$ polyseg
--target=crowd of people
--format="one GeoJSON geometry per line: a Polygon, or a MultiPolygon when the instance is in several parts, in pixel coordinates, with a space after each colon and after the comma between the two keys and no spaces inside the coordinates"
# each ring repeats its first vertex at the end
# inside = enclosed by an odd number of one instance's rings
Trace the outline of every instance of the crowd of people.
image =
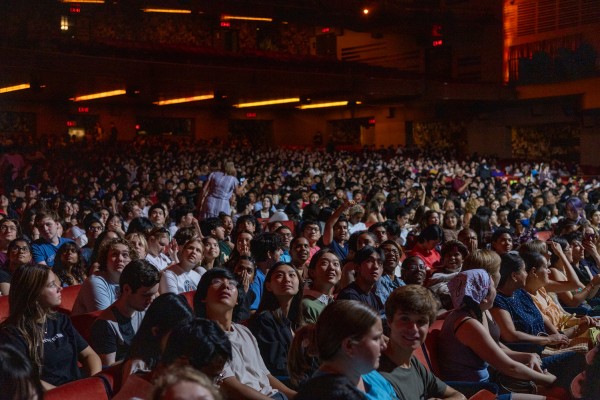
{"type": "Polygon", "coordinates": [[[124,384],[114,398],[168,398],[184,391],[201,391],[208,399],[355,399],[431,398],[464,399],[483,387],[503,398],[543,398],[538,394],[557,385],[578,398],[599,398],[600,388],[592,379],[600,316],[600,181],[580,178],[578,170],[558,162],[508,162],[477,156],[464,159],[437,151],[398,147],[359,150],[258,148],[237,140],[228,143],[167,140],[145,137],[125,144],[49,140],[8,144],[0,160],[3,192],[0,196],[0,295],[9,296],[9,316],[0,326],[1,350],[8,360],[26,360],[30,384],[8,384],[23,377],[2,378],[14,391],[8,398],[33,398],[41,392],[121,364],[124,384]],[[73,326],[68,315],[58,312],[63,288],[78,285],[80,291],[69,315],[99,313],[91,328],[89,345],[73,326]],[[434,321],[443,320],[437,354],[441,376],[436,376],[412,354],[422,346],[434,321]],[[180,294],[193,295],[193,308],[180,294]]]}

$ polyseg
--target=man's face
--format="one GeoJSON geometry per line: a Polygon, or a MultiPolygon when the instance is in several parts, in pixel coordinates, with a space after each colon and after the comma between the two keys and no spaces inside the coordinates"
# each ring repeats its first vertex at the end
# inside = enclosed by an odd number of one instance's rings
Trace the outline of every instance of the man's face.
{"type": "Polygon", "coordinates": [[[293,237],[291,230],[288,228],[282,228],[277,232],[280,237],[282,241],[283,247],[284,249],[288,249],[290,248],[290,244],[293,237]]]}
{"type": "MultiPolygon", "coordinates": [[[[156,296],[158,292],[158,284],[150,287],[142,287],[138,288],[135,292],[129,294],[128,301],[128,305],[132,308],[137,311],[145,311],[149,307],[153,300],[156,296]]],[[[127,284],[123,291],[125,292],[128,288],[131,293],[131,289],[127,284]]]]}
{"type": "Polygon", "coordinates": [[[339,243],[340,243],[349,239],[348,223],[345,221],[339,221],[334,225],[333,230],[333,234],[334,240],[335,240],[339,243]]]}
{"type": "Polygon", "coordinates": [[[37,223],[37,227],[40,232],[40,234],[44,239],[48,241],[52,240],[56,238],[58,234],[58,223],[51,218],[48,217],[43,219],[37,223]]]}
{"type": "Polygon", "coordinates": [[[305,226],[303,230],[303,237],[304,237],[308,240],[312,247],[319,239],[321,236],[320,230],[318,225],[314,224],[310,224],[306,226],[305,226]]]}
{"type": "Polygon", "coordinates": [[[391,329],[390,336],[390,340],[393,346],[397,346],[402,349],[414,351],[424,342],[428,332],[429,326],[429,322],[428,317],[418,314],[405,312],[401,309],[398,309],[394,315],[392,320],[389,324],[391,329]]]}
{"type": "Polygon", "coordinates": [[[381,258],[378,253],[373,252],[369,258],[361,263],[357,268],[357,274],[356,279],[370,285],[373,284],[379,280],[382,274],[383,270],[383,262],[381,258]]]}
{"type": "Polygon", "coordinates": [[[165,213],[163,209],[159,207],[153,209],[150,213],[149,218],[156,226],[163,226],[165,222],[166,216],[165,218],[165,213]]]}

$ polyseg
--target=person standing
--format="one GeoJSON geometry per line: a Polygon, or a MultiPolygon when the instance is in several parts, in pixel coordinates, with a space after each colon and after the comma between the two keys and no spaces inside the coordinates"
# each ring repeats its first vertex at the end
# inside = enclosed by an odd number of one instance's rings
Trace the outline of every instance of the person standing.
{"type": "Polygon", "coordinates": [[[205,184],[198,205],[200,219],[205,219],[211,217],[218,217],[220,212],[231,215],[230,200],[232,195],[240,196],[243,192],[247,181],[240,182],[236,176],[237,173],[233,162],[226,162],[224,172],[216,171],[210,174],[208,180],[205,184]]]}

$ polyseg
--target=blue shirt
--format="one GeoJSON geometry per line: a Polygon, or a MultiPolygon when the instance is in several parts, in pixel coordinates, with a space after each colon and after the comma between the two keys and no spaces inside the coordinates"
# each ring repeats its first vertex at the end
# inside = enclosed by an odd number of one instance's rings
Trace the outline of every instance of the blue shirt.
{"type": "Polygon", "coordinates": [[[251,310],[257,310],[259,306],[262,296],[264,284],[266,276],[258,267],[256,271],[255,277],[252,283],[250,284],[249,291],[252,291],[255,295],[254,300],[250,307],[251,310]]]}
{"type": "Polygon", "coordinates": [[[289,250],[283,250],[283,254],[280,257],[279,261],[281,262],[290,263],[291,261],[291,256],[289,252],[289,250]]]}
{"type": "Polygon", "coordinates": [[[393,388],[389,382],[377,371],[373,370],[367,374],[361,375],[364,383],[366,397],[371,400],[384,400],[396,399],[398,398],[393,388]]]}
{"type": "Polygon", "coordinates": [[[546,333],[544,322],[542,315],[536,306],[531,297],[524,289],[517,289],[512,296],[508,297],[498,293],[494,301],[494,306],[507,311],[510,315],[513,321],[516,330],[532,335],[537,335],[540,333],[546,333]]]}
{"type": "Polygon", "coordinates": [[[377,282],[375,288],[375,293],[376,295],[384,305],[390,295],[396,288],[407,285],[399,278],[394,275],[393,279],[388,276],[390,275],[383,275],[377,282]]]}
{"type": "Polygon", "coordinates": [[[348,255],[349,246],[348,248],[348,241],[345,242],[344,246],[340,246],[340,244],[334,240],[332,240],[332,241],[327,247],[331,249],[335,255],[339,258],[339,259],[342,264],[347,257],[348,255]]]}
{"type": "Polygon", "coordinates": [[[71,239],[59,238],[59,242],[56,246],[42,239],[38,239],[32,244],[31,249],[33,260],[36,263],[44,262],[50,267],[54,266],[55,257],[58,250],[64,243],[73,242],[71,239]]]}

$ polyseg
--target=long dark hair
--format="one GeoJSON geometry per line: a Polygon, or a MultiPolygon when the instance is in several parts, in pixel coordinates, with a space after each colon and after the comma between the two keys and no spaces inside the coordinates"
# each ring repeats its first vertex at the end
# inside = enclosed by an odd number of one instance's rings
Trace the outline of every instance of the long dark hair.
{"type": "Polygon", "coordinates": [[[65,284],[69,286],[74,285],[82,284],[86,277],[87,266],[81,251],[81,249],[75,242],[65,242],[58,250],[55,259],[53,270],[61,282],[61,284],[65,284]],[[78,258],[77,263],[68,272],[62,261],[62,256],[66,251],[71,249],[75,250],[78,258]]]}
{"type": "Polygon", "coordinates": [[[43,399],[43,392],[40,380],[27,357],[11,345],[6,343],[0,345],[0,386],[2,389],[0,392],[0,400],[29,399],[34,398],[43,399]]]}
{"type": "MultiPolygon", "coordinates": [[[[284,317],[278,300],[274,293],[266,288],[266,283],[271,281],[273,275],[281,266],[285,265],[291,267],[297,272],[295,268],[288,263],[282,262],[278,262],[271,267],[268,272],[265,279],[263,293],[256,315],[266,311],[271,312],[277,321],[281,323],[284,317]]],[[[304,320],[302,311],[303,283],[302,279],[298,276],[299,283],[298,292],[292,299],[289,311],[287,317],[292,323],[292,329],[295,330],[304,324],[304,320]]]]}

